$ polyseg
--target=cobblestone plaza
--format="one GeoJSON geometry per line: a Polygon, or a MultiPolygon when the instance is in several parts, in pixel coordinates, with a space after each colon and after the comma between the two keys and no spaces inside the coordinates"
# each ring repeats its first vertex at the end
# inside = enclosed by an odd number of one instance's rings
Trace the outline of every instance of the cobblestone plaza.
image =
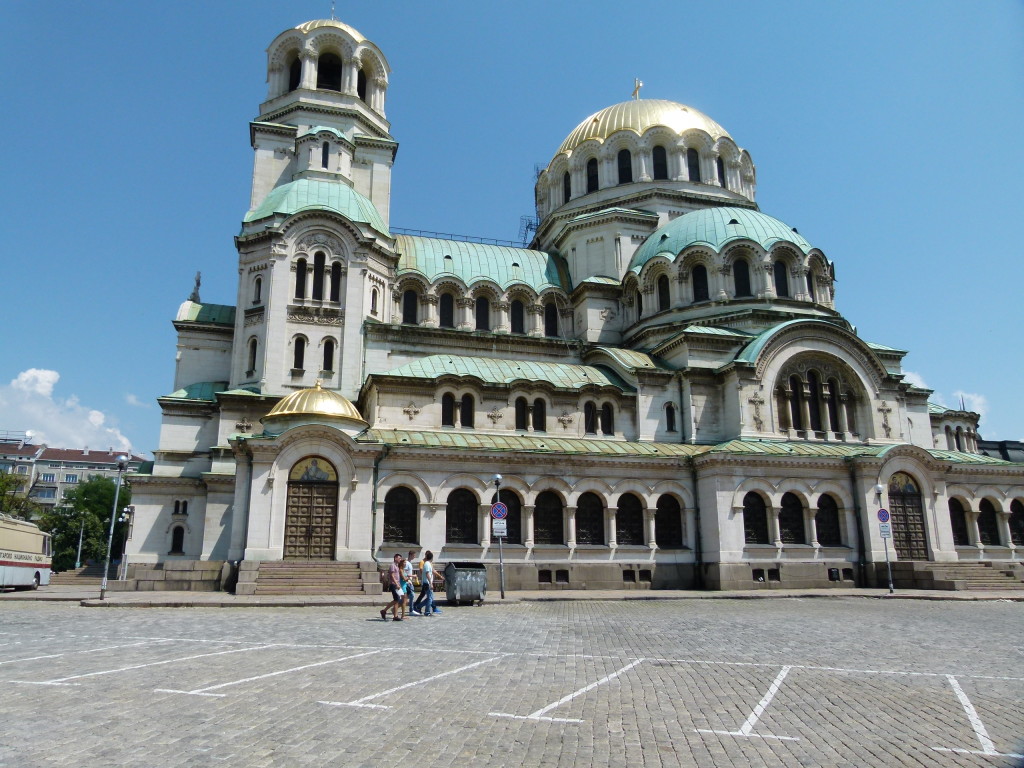
{"type": "Polygon", "coordinates": [[[549,602],[452,608],[437,617],[382,623],[373,608],[87,609],[70,604],[5,603],[0,609],[0,766],[322,766],[610,765],[615,766],[1016,766],[1024,749],[1024,660],[1020,603],[822,599],[549,602]]]}

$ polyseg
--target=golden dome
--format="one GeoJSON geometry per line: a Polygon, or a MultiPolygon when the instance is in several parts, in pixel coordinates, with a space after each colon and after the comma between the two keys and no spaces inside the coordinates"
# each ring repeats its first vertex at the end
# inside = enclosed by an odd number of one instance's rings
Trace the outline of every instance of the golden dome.
{"type": "Polygon", "coordinates": [[[366,39],[363,35],[353,28],[335,19],[322,19],[316,20],[308,21],[294,27],[305,35],[316,29],[326,27],[331,27],[340,29],[348,33],[355,42],[362,42],[366,39]]]}
{"type": "Polygon", "coordinates": [[[730,136],[720,125],[703,113],[691,107],[672,101],[656,99],[635,99],[608,107],[586,118],[568,136],[556,154],[570,152],[587,139],[605,140],[618,131],[629,130],[641,135],[650,128],[656,126],[665,126],[680,135],[691,128],[706,131],[714,140],[730,136]]]}
{"type": "Polygon", "coordinates": [[[264,418],[268,419],[287,416],[330,417],[346,419],[366,424],[356,407],[346,398],[335,391],[323,389],[319,383],[313,388],[303,389],[288,395],[278,402],[264,418]]]}

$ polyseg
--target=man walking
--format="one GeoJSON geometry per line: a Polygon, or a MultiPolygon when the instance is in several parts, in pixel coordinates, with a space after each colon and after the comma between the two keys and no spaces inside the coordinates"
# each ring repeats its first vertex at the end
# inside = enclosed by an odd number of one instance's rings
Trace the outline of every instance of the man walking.
{"type": "Polygon", "coordinates": [[[415,555],[415,551],[409,551],[407,559],[403,561],[402,567],[403,571],[403,590],[405,599],[407,603],[410,615],[417,616],[422,615],[414,608],[415,593],[413,581],[414,568],[413,563],[415,555]]]}
{"type": "Polygon", "coordinates": [[[428,549],[420,566],[421,592],[413,607],[422,611],[422,615],[427,616],[441,613],[440,609],[436,608],[433,595],[433,580],[434,570],[432,561],[433,559],[433,553],[428,549]]]}
{"type": "Polygon", "coordinates": [[[379,612],[383,621],[387,621],[386,614],[390,608],[392,612],[392,617],[394,621],[400,621],[403,619],[398,616],[398,607],[402,605],[404,596],[402,591],[401,582],[401,565],[402,556],[396,553],[393,558],[393,562],[389,568],[389,584],[392,596],[392,601],[379,612]]]}

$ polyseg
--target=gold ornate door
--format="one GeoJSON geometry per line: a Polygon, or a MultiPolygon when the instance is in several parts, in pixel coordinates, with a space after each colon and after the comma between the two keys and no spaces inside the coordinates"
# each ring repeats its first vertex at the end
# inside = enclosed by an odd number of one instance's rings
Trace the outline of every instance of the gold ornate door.
{"type": "Polygon", "coordinates": [[[892,524],[893,545],[899,560],[914,560],[925,561],[929,560],[921,494],[914,480],[906,473],[895,473],[890,480],[888,497],[892,524]]]}
{"type": "Polygon", "coordinates": [[[333,466],[323,458],[307,457],[296,464],[289,473],[283,554],[284,559],[313,560],[332,560],[334,556],[338,495],[337,476],[333,466]]]}

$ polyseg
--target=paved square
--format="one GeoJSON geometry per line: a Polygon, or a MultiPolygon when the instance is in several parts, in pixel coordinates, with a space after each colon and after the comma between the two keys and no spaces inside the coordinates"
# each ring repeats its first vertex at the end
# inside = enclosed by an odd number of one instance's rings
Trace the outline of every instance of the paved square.
{"type": "Polygon", "coordinates": [[[4,603],[0,618],[0,766],[387,766],[888,766],[1024,766],[1024,652],[1022,603],[850,599],[810,599],[551,602],[448,608],[442,616],[383,623],[373,608],[85,609],[72,604],[4,603]]]}

